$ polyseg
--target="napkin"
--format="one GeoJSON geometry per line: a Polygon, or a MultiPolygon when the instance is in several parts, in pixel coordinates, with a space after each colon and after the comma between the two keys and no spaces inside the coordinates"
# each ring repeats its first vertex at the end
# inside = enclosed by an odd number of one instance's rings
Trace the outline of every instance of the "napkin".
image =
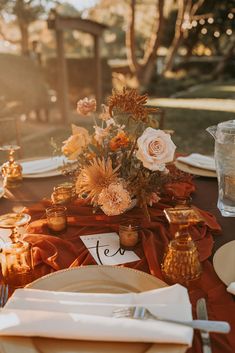
{"type": "Polygon", "coordinates": [[[97,293],[83,293],[61,292],[46,291],[30,289],[17,289],[6,305],[0,312],[0,335],[27,336],[35,336],[56,338],[103,341],[138,342],[153,342],[186,344],[191,346],[193,333],[191,328],[184,326],[151,319],[147,320],[136,320],[128,318],[117,318],[112,316],[113,310],[121,307],[135,305],[143,305],[148,308],[151,312],[162,317],[169,318],[176,318],[183,321],[187,321],[192,319],[191,310],[191,306],[188,295],[187,289],[178,284],[173,286],[140,293],[115,294],[97,293]]]}
{"type": "Polygon", "coordinates": [[[235,282],[234,282],[230,283],[231,284],[227,287],[227,291],[233,294],[234,296],[235,294],[235,282]]]}
{"type": "Polygon", "coordinates": [[[205,156],[200,154],[194,153],[193,153],[188,156],[185,157],[181,156],[177,158],[177,160],[186,164],[203,169],[214,171],[216,170],[215,166],[215,162],[213,157],[205,156]]]}
{"type": "Polygon", "coordinates": [[[43,159],[39,159],[28,161],[22,162],[21,165],[23,169],[23,174],[35,174],[48,172],[56,169],[62,166],[66,163],[66,158],[63,156],[59,156],[55,157],[47,158],[43,159]]]}

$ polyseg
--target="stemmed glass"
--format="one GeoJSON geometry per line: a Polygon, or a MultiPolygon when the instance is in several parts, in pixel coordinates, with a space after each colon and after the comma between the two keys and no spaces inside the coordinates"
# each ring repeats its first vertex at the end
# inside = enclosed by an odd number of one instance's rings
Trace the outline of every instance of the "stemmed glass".
{"type": "Polygon", "coordinates": [[[4,180],[4,187],[8,187],[12,188],[17,186],[20,184],[18,183],[22,181],[22,169],[21,165],[17,163],[14,159],[14,153],[21,148],[20,147],[19,145],[0,145],[0,150],[9,152],[8,161],[3,164],[1,168],[2,175],[4,180]]]}
{"type": "Polygon", "coordinates": [[[15,118],[2,118],[0,121],[0,150],[3,151],[8,152],[8,161],[3,164],[1,168],[1,171],[3,178],[4,187],[13,188],[19,185],[22,179],[22,168],[19,163],[15,162],[14,156],[15,152],[19,150],[20,148],[18,120],[15,118]]]}
{"type": "Polygon", "coordinates": [[[24,226],[29,223],[31,217],[27,214],[22,212],[18,213],[11,213],[0,216],[0,227],[12,229],[12,233],[10,237],[11,242],[6,243],[4,247],[1,250],[0,256],[3,280],[4,284],[8,286],[9,292],[13,292],[14,289],[22,287],[29,283],[33,280],[33,266],[32,245],[20,239],[19,235],[18,228],[24,226]]]}

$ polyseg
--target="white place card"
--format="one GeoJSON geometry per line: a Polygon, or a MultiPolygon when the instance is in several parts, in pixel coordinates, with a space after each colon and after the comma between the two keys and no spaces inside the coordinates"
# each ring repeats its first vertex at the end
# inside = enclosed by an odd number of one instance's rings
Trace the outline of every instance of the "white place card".
{"type": "Polygon", "coordinates": [[[132,251],[126,250],[120,248],[120,244],[119,237],[117,233],[104,233],[102,234],[86,235],[80,237],[83,242],[98,265],[117,265],[137,261],[141,259],[132,251]]]}

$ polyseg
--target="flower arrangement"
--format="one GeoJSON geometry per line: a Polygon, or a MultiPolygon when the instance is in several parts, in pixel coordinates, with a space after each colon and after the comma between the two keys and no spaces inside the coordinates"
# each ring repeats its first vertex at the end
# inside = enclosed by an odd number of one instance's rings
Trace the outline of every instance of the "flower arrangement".
{"type": "Polygon", "coordinates": [[[76,191],[79,197],[85,198],[95,207],[101,208],[106,215],[110,216],[122,214],[135,204],[144,209],[148,216],[148,205],[159,202],[162,185],[168,182],[171,178],[167,165],[173,161],[176,147],[169,134],[156,128],[156,123],[150,115],[157,110],[146,107],[147,95],[140,95],[134,90],[124,90],[120,92],[115,92],[108,98],[107,105],[102,105],[102,112],[95,117],[96,105],[95,99],[86,98],[77,102],[77,112],[81,115],[94,118],[94,131],[91,135],[85,128],[72,125],[72,134],[63,144],[62,151],[70,160],[77,160],[78,166],[76,173],[76,191]]]}

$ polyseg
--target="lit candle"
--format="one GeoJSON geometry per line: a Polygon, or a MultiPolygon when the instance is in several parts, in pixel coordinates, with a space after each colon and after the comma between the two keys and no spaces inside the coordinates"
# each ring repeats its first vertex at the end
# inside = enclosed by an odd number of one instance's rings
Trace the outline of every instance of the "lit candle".
{"type": "Polygon", "coordinates": [[[139,232],[138,234],[139,228],[138,226],[134,226],[130,224],[121,224],[119,227],[119,231],[120,243],[121,247],[125,249],[130,249],[134,247],[138,242],[139,238],[139,232]]]}
{"type": "Polygon", "coordinates": [[[66,207],[60,206],[54,206],[46,209],[47,221],[48,227],[51,232],[55,234],[58,234],[62,232],[66,229],[67,225],[67,218],[66,211],[67,211],[66,207]]]}

